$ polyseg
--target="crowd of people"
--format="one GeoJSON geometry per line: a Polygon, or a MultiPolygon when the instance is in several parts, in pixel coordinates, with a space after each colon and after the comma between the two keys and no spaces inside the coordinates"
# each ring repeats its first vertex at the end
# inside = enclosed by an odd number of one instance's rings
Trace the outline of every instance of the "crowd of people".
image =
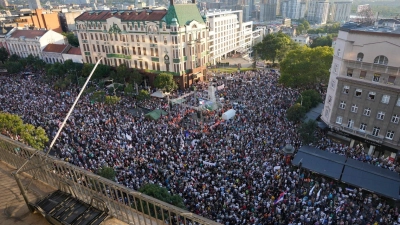
{"type": "MultiPolygon", "coordinates": [[[[286,88],[278,84],[279,74],[265,70],[235,74],[238,79],[223,81],[223,87],[216,91],[217,99],[222,99],[217,110],[203,113],[204,120],[200,120],[194,110],[188,104],[197,105],[197,97],[189,97],[186,105],[176,104],[170,107],[165,99],[153,98],[140,103],[130,98],[123,97],[117,105],[90,102],[89,95],[84,95],[77,105],[54,148],[55,155],[61,159],[87,170],[95,172],[103,166],[113,167],[117,171],[116,182],[137,191],[143,184],[151,183],[166,187],[171,193],[181,195],[189,211],[227,225],[246,224],[400,224],[400,219],[397,207],[392,206],[378,196],[358,189],[348,187],[335,181],[291,165],[280,150],[287,144],[291,144],[297,150],[302,144],[296,125],[286,119],[286,111],[299,96],[298,90],[286,88]],[[142,114],[137,117],[128,111],[139,107],[168,110],[168,114],[157,120],[148,119],[142,114]],[[235,117],[227,121],[221,121],[222,113],[233,107],[236,111],[235,117]]],[[[71,88],[67,91],[56,91],[50,86],[41,82],[36,78],[24,79],[13,77],[0,78],[0,110],[20,115],[25,122],[45,128],[50,137],[54,137],[56,132],[78,93],[79,88],[71,88]]],[[[333,142],[325,135],[316,145],[322,149],[373,163],[379,162],[383,166],[382,160],[367,157],[361,146],[352,148],[333,142]]],[[[198,93],[204,92],[209,86],[205,83],[200,82],[196,84],[198,93]]],[[[173,93],[171,99],[191,91],[173,93]]],[[[391,164],[388,168],[393,170],[397,169],[397,165],[391,164]]]]}

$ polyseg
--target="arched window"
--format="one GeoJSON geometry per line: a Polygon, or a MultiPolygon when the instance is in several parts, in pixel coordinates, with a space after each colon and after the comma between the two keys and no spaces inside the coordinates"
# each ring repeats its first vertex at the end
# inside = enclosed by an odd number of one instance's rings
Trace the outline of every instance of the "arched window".
{"type": "Polygon", "coordinates": [[[374,61],[375,64],[387,65],[388,63],[388,58],[386,56],[380,55],[381,56],[377,56],[374,61]]]}
{"type": "Polygon", "coordinates": [[[361,53],[358,53],[357,57],[357,61],[358,61],[362,62],[363,60],[364,54],[360,52],[361,53]]]}

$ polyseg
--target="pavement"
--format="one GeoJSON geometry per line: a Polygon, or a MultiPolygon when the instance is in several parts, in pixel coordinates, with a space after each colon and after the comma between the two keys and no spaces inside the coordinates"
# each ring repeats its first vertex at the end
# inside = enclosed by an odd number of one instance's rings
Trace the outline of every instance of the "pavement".
{"type": "Polygon", "coordinates": [[[247,68],[252,66],[252,61],[250,61],[240,57],[236,58],[227,58],[223,60],[221,60],[221,63],[225,63],[229,62],[229,65],[233,65],[237,64],[236,65],[240,63],[242,68],[247,68]]]}

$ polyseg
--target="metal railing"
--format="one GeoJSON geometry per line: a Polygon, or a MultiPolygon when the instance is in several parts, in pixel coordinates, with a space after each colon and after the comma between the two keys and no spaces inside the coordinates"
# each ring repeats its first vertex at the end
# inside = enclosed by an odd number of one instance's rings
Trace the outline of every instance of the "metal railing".
{"type": "MultiPolygon", "coordinates": [[[[29,158],[29,160],[22,171],[30,175],[35,179],[39,180],[53,187],[61,188],[61,184],[65,187],[66,184],[70,192],[79,199],[98,208],[105,208],[96,201],[92,199],[101,199],[105,204],[109,211],[110,215],[124,222],[131,224],[142,224],[146,225],[151,224],[178,224],[193,225],[197,224],[212,225],[217,225],[218,223],[174,206],[138,192],[130,189],[66,162],[44,154],[36,150],[21,143],[4,136],[0,134],[0,160],[19,169],[29,158]]],[[[29,190],[29,184],[23,187],[29,190]]]]}

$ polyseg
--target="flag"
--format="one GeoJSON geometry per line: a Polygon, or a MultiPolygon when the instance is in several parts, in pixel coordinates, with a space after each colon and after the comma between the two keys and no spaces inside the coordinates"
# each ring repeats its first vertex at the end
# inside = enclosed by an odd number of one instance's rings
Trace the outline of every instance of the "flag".
{"type": "Polygon", "coordinates": [[[315,187],[315,184],[310,191],[309,194],[311,196],[315,187]]]}
{"type": "Polygon", "coordinates": [[[317,195],[317,199],[316,197],[317,201],[319,199],[322,188],[318,191],[317,195]]]}
{"type": "Polygon", "coordinates": [[[274,204],[278,204],[279,202],[283,201],[284,197],[284,195],[287,193],[283,192],[279,195],[279,196],[274,202],[274,204]]]}

